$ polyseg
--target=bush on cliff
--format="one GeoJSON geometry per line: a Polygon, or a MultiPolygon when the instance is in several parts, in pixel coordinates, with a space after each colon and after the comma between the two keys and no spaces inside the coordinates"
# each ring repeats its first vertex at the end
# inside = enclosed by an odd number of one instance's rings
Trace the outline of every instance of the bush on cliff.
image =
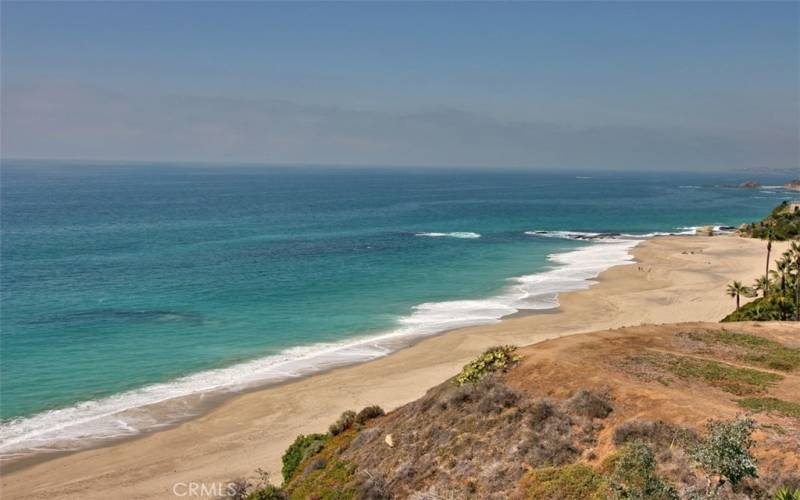
{"type": "Polygon", "coordinates": [[[309,435],[299,435],[294,442],[285,452],[282,458],[282,473],[284,481],[288,482],[291,478],[299,465],[307,458],[317,453],[323,448],[329,437],[324,434],[311,434],[309,435]]]}
{"type": "Polygon", "coordinates": [[[377,405],[372,405],[364,408],[356,415],[355,419],[355,423],[360,425],[364,425],[367,421],[384,415],[385,413],[381,407],[377,405]]]}
{"type": "Polygon", "coordinates": [[[505,371],[519,361],[521,357],[514,353],[518,347],[510,345],[492,347],[465,366],[456,378],[454,382],[458,385],[477,382],[487,375],[497,371],[505,371]]]}
{"type": "Polygon", "coordinates": [[[612,497],[612,491],[607,480],[601,475],[585,464],[571,464],[560,467],[549,467],[534,470],[522,480],[522,487],[526,498],[541,500],[603,500],[612,497]]]}
{"type": "Polygon", "coordinates": [[[699,462],[707,473],[713,476],[719,476],[718,487],[723,485],[725,480],[729,481],[734,487],[744,479],[748,477],[757,477],[757,461],[750,451],[756,442],[750,437],[756,423],[750,418],[739,418],[731,421],[709,421],[707,425],[707,434],[702,443],[692,451],[692,457],[699,462]]]}
{"type": "Polygon", "coordinates": [[[605,460],[603,468],[608,471],[608,479],[618,498],[629,498],[657,500],[672,500],[678,498],[676,490],[656,473],[656,460],[654,452],[648,445],[641,441],[631,441],[605,460]]]}
{"type": "Polygon", "coordinates": [[[351,410],[343,412],[337,421],[330,425],[329,432],[333,437],[351,428],[356,420],[356,413],[351,410]]]}
{"type": "Polygon", "coordinates": [[[246,500],[287,500],[287,495],[280,488],[272,485],[267,485],[254,491],[247,495],[246,500]]]}
{"type": "Polygon", "coordinates": [[[284,484],[284,491],[291,500],[321,499],[335,499],[340,500],[360,498],[359,489],[362,478],[356,477],[357,466],[351,461],[341,456],[350,446],[357,433],[356,428],[350,428],[334,436],[328,435],[324,444],[318,452],[313,454],[307,454],[304,460],[298,465],[292,475],[284,484]]]}

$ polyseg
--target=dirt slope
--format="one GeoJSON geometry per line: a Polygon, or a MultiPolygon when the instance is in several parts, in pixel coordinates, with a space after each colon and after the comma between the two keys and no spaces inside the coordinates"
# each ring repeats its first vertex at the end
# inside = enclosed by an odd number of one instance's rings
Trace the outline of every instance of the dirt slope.
{"type": "Polygon", "coordinates": [[[591,468],[575,469],[585,475],[608,469],[609,457],[634,438],[646,441],[656,453],[659,476],[683,497],[707,487],[709,479],[689,458],[688,449],[702,436],[707,419],[728,419],[750,412],[757,423],[754,453],[759,461],[759,479],[746,482],[734,492],[729,487],[722,494],[730,498],[759,498],[783,484],[800,483],[800,413],[791,413],[800,407],[800,326],[788,323],[738,324],[688,323],[673,325],[631,327],[557,339],[519,350],[522,360],[506,373],[489,376],[477,384],[458,387],[451,380],[432,389],[422,398],[333,438],[321,453],[309,457],[298,468],[286,490],[295,498],[323,496],[333,491],[342,491],[345,498],[548,498],[586,495],[568,488],[545,494],[531,486],[544,468],[584,464],[591,468]],[[781,411],[751,411],[743,406],[773,401],[782,400],[781,411]]]}

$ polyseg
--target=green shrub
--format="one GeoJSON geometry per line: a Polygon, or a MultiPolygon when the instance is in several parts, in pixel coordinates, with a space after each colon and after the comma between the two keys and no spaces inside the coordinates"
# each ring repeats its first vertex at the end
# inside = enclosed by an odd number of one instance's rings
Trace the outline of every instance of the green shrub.
{"type": "Polygon", "coordinates": [[[793,305],[790,297],[784,300],[780,293],[774,293],[766,297],[762,297],[743,305],[737,310],[731,313],[721,320],[721,322],[754,321],[771,321],[793,319],[795,314],[793,305]]]}
{"type": "Polygon", "coordinates": [[[318,500],[349,499],[358,497],[357,491],[358,483],[356,476],[357,464],[343,459],[342,455],[348,448],[358,433],[353,427],[335,436],[328,435],[325,444],[319,452],[309,456],[297,466],[297,470],[290,480],[283,485],[283,489],[291,500],[304,500],[313,499],[318,500]]]}
{"type": "Polygon", "coordinates": [[[307,476],[300,478],[292,483],[290,498],[300,500],[314,499],[325,500],[350,500],[358,497],[356,478],[356,465],[347,461],[333,459],[321,468],[309,472],[307,476]]]}
{"type": "Polygon", "coordinates": [[[384,411],[379,405],[372,405],[364,408],[355,416],[355,421],[357,424],[362,425],[368,421],[368,420],[382,416],[386,413],[384,411]]]}
{"type": "Polygon", "coordinates": [[[506,370],[515,364],[520,360],[519,356],[515,354],[517,347],[510,345],[492,347],[487,350],[477,358],[464,366],[462,370],[455,380],[456,385],[463,385],[469,383],[474,383],[491,373],[501,370],[506,370]]]}
{"type": "Polygon", "coordinates": [[[719,487],[728,479],[734,487],[745,477],[757,477],[757,463],[755,457],[749,452],[754,443],[751,437],[755,422],[749,418],[738,418],[730,421],[709,421],[707,425],[707,434],[700,445],[691,450],[691,455],[709,474],[719,476],[719,487]]]}
{"type": "Polygon", "coordinates": [[[626,444],[604,462],[604,468],[609,470],[609,481],[618,498],[625,498],[659,500],[672,500],[678,498],[676,490],[656,474],[656,460],[653,450],[646,444],[637,440],[626,444]]]}
{"type": "Polygon", "coordinates": [[[323,434],[311,434],[306,436],[300,434],[294,442],[285,452],[282,457],[282,473],[284,482],[288,482],[292,477],[298,466],[307,458],[317,453],[322,449],[329,438],[323,434]]]}
{"type": "Polygon", "coordinates": [[[351,428],[355,422],[356,418],[356,414],[353,410],[344,411],[336,422],[330,425],[329,432],[333,437],[351,428]]]}
{"type": "Polygon", "coordinates": [[[757,238],[766,239],[770,233],[774,240],[791,240],[800,236],[800,212],[790,210],[790,204],[786,201],[782,201],[763,221],[747,224],[744,228],[743,233],[752,237],[757,238]]]}
{"type": "Polygon", "coordinates": [[[611,493],[607,480],[590,467],[583,464],[571,464],[560,467],[549,467],[534,470],[523,479],[523,488],[526,498],[540,500],[603,500],[610,497],[611,493]]]}
{"type": "Polygon", "coordinates": [[[773,499],[776,500],[800,500],[800,489],[793,489],[782,487],[775,492],[773,499]]]}

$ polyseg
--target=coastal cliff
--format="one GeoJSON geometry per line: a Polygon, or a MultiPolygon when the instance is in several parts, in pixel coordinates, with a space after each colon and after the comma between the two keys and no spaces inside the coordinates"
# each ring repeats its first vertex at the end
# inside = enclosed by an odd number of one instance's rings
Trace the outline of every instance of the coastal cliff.
{"type": "Polygon", "coordinates": [[[707,322],[671,325],[632,327],[558,339],[516,351],[505,363],[493,363],[497,355],[481,358],[466,369],[483,371],[483,376],[452,379],[429,390],[426,395],[387,414],[359,420],[349,413],[332,426],[330,434],[317,434],[310,447],[296,452],[282,491],[270,487],[270,498],[614,498],[684,498],[713,492],[718,498],[764,498],[783,486],[800,487],[800,400],[800,330],[788,323],[720,325],[707,322]],[[737,478],[717,471],[703,458],[702,449],[711,446],[716,432],[752,431],[752,446],[741,450],[754,460],[754,472],[737,478]],[[709,415],[719,420],[708,424],[709,415]]]}

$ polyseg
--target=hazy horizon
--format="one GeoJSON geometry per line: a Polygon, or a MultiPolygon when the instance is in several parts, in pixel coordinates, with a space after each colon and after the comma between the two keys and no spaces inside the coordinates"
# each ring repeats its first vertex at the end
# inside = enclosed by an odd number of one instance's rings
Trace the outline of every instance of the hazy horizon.
{"type": "Polygon", "coordinates": [[[800,168],[800,6],[796,3],[350,4],[6,3],[2,4],[2,159],[335,166],[640,170],[787,171],[800,168]]]}

